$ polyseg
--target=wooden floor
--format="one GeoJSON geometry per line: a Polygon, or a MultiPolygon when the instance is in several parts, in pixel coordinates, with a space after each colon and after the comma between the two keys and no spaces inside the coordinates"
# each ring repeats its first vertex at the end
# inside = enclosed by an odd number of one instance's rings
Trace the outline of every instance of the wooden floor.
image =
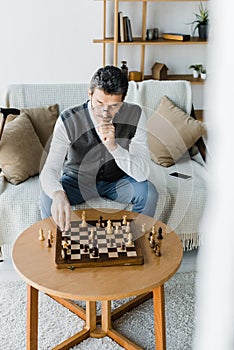
{"type": "MultiPolygon", "coordinates": [[[[3,281],[10,281],[21,280],[21,278],[14,269],[11,258],[7,258],[2,262],[0,262],[0,282],[3,281]]],[[[195,250],[188,252],[184,252],[184,255],[182,263],[178,271],[179,272],[186,272],[195,271],[197,270],[196,266],[197,254],[198,254],[197,250],[195,250]]]]}

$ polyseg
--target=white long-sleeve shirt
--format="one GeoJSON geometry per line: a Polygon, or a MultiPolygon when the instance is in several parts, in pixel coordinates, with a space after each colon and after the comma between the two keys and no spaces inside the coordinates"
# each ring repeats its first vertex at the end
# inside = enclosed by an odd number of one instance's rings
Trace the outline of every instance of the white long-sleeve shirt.
{"type": "MultiPolygon", "coordinates": [[[[113,151],[109,151],[119,168],[123,170],[128,175],[132,177],[137,181],[143,181],[148,178],[150,170],[150,155],[148,147],[146,124],[146,118],[144,113],[142,110],[134,137],[130,140],[129,150],[125,149],[118,144],[116,149],[113,151]]],[[[42,187],[50,198],[55,191],[63,190],[60,180],[62,173],[64,162],[71,143],[65,126],[60,116],[55,126],[49,153],[41,173],[40,176],[42,187]]],[[[91,106],[89,100],[88,105],[89,113],[98,135],[98,131],[97,129],[98,125],[92,112],[91,106]]]]}

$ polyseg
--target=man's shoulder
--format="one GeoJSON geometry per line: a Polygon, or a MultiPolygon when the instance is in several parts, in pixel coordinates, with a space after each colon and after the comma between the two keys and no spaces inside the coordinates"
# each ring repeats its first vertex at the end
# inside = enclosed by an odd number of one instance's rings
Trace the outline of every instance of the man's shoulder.
{"type": "Polygon", "coordinates": [[[130,108],[136,108],[141,109],[141,106],[138,104],[134,102],[124,101],[124,105],[129,107],[130,108]]]}
{"type": "Polygon", "coordinates": [[[87,102],[84,103],[80,105],[78,105],[72,106],[67,108],[61,112],[61,117],[63,121],[76,115],[80,113],[82,113],[88,108],[87,103],[87,102]]]}

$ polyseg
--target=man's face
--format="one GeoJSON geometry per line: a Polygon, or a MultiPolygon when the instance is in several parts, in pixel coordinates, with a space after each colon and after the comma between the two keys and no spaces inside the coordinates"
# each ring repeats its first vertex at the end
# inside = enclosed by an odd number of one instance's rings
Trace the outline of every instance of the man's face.
{"type": "Polygon", "coordinates": [[[122,105],[122,95],[117,95],[105,94],[103,90],[97,89],[95,89],[93,93],[89,92],[89,94],[91,101],[92,109],[96,120],[98,124],[101,123],[111,122],[115,115],[119,110],[122,105]]]}

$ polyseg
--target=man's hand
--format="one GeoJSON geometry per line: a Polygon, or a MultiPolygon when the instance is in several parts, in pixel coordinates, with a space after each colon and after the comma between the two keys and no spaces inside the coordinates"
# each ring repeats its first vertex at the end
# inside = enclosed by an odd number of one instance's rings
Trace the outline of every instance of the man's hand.
{"type": "Polygon", "coordinates": [[[115,128],[113,124],[111,123],[104,122],[98,126],[98,130],[100,134],[101,138],[101,139],[103,143],[109,151],[114,151],[117,147],[117,145],[115,141],[115,128]]]}
{"type": "Polygon", "coordinates": [[[55,191],[52,197],[52,203],[51,210],[52,216],[55,222],[59,227],[61,231],[68,230],[69,230],[71,218],[71,211],[70,204],[64,191],[55,191]]]}

